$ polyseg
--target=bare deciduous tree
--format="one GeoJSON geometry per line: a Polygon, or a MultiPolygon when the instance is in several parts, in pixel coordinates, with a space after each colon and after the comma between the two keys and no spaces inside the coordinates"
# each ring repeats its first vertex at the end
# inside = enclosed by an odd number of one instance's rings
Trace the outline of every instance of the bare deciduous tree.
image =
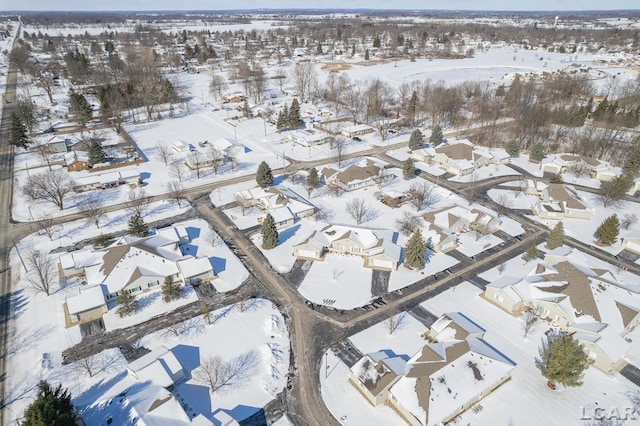
{"type": "Polygon", "coordinates": [[[473,221],[475,222],[471,222],[468,226],[470,231],[474,232],[475,236],[475,240],[477,241],[483,236],[491,233],[489,228],[486,223],[479,221],[473,221]]]}
{"type": "Polygon", "coordinates": [[[96,225],[97,228],[99,228],[100,220],[105,216],[104,201],[100,194],[96,192],[91,192],[82,197],[81,206],[80,204],[81,213],[88,221],[96,225]]]}
{"type": "Polygon", "coordinates": [[[620,226],[623,230],[627,230],[637,223],[638,221],[637,215],[633,213],[628,213],[623,215],[621,220],[620,222],[620,226]]]}
{"type": "Polygon", "coordinates": [[[44,292],[47,296],[49,295],[56,278],[55,264],[48,252],[41,252],[35,249],[29,249],[24,257],[25,264],[29,270],[26,277],[29,288],[37,292],[44,292]]]}
{"type": "Polygon", "coordinates": [[[74,364],[77,369],[86,373],[90,378],[101,369],[100,363],[97,355],[90,355],[75,362],[74,364]]]}
{"type": "Polygon", "coordinates": [[[301,62],[296,64],[293,70],[292,79],[295,83],[297,92],[300,97],[301,102],[305,102],[316,89],[318,84],[317,79],[317,72],[315,68],[315,64],[311,62],[301,62]]]}
{"type": "Polygon", "coordinates": [[[55,234],[55,220],[52,215],[48,214],[43,215],[38,217],[35,223],[38,231],[42,232],[52,241],[55,234]]]}
{"type": "Polygon", "coordinates": [[[22,189],[25,194],[34,199],[38,199],[50,202],[57,206],[60,210],[64,210],[65,200],[74,192],[75,182],[64,169],[56,169],[49,172],[28,176],[27,180],[22,189]]]}
{"type": "Polygon", "coordinates": [[[224,241],[215,231],[210,229],[211,230],[208,230],[205,236],[207,242],[213,247],[217,247],[223,244],[225,242],[224,241]]]}
{"type": "Polygon", "coordinates": [[[185,190],[181,182],[177,181],[171,181],[167,184],[168,188],[168,193],[169,197],[177,203],[180,208],[182,203],[187,199],[185,190]]]}
{"type": "Polygon", "coordinates": [[[524,333],[523,337],[526,338],[528,334],[532,329],[538,319],[538,317],[531,308],[528,308],[523,314],[523,333],[524,333]]]}
{"type": "Polygon", "coordinates": [[[183,163],[175,163],[170,166],[170,174],[175,178],[181,183],[183,183],[185,170],[184,169],[183,163]]]}
{"type": "Polygon", "coordinates": [[[359,224],[363,222],[371,212],[371,208],[367,205],[364,199],[360,198],[354,198],[346,203],[345,211],[359,224]]]}
{"type": "Polygon", "coordinates": [[[406,236],[409,236],[414,233],[416,229],[419,225],[420,219],[418,216],[413,216],[408,212],[404,212],[403,218],[396,220],[396,226],[401,233],[406,236]]]}
{"type": "Polygon", "coordinates": [[[220,166],[224,164],[224,155],[222,151],[221,151],[216,147],[212,147],[209,152],[208,154],[210,159],[212,163],[212,167],[214,171],[215,175],[217,175],[219,170],[220,166]]]}
{"type": "Polygon", "coordinates": [[[224,361],[220,356],[213,356],[205,359],[201,362],[200,366],[193,371],[193,378],[198,382],[209,387],[211,393],[226,390],[236,389],[246,383],[252,376],[255,372],[259,364],[259,354],[255,351],[250,351],[228,361],[224,361]]]}
{"type": "Polygon", "coordinates": [[[125,204],[127,209],[133,213],[139,215],[140,217],[144,217],[145,211],[149,205],[149,199],[144,189],[133,189],[128,192],[128,200],[125,204]]]}
{"type": "Polygon", "coordinates": [[[336,151],[336,157],[338,164],[338,168],[341,168],[344,152],[346,145],[346,140],[343,136],[339,135],[335,135],[337,136],[333,139],[331,144],[333,149],[336,151]]]}
{"type": "Polygon", "coordinates": [[[385,321],[390,336],[395,331],[402,326],[403,321],[407,313],[408,312],[404,311],[396,315],[394,315],[390,317],[385,321]]]}
{"type": "Polygon", "coordinates": [[[162,160],[165,166],[167,166],[169,162],[171,153],[171,149],[167,143],[163,142],[158,142],[155,146],[158,157],[162,160]]]}
{"type": "Polygon", "coordinates": [[[506,262],[502,262],[504,263],[499,264],[497,268],[500,276],[504,271],[505,270],[507,265],[506,262]]]}
{"type": "Polygon", "coordinates": [[[209,85],[209,91],[216,101],[221,98],[224,93],[228,87],[225,77],[219,74],[214,74],[211,81],[209,85]]]}
{"type": "Polygon", "coordinates": [[[187,164],[189,168],[190,168],[196,172],[196,178],[200,178],[202,170],[205,164],[205,160],[201,152],[196,150],[189,155],[189,159],[187,164]]]}
{"type": "Polygon", "coordinates": [[[407,192],[408,202],[412,205],[419,211],[423,209],[434,205],[439,202],[440,198],[436,192],[434,186],[427,183],[427,182],[422,181],[412,184],[407,192]]]}

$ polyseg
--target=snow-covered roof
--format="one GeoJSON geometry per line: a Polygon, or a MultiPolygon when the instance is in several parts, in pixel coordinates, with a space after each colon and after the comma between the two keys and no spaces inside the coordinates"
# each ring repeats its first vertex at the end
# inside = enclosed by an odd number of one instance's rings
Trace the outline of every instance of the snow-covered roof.
{"type": "Polygon", "coordinates": [[[447,344],[444,358],[432,357],[432,355],[441,351],[424,352],[433,344],[428,344],[409,360],[408,367],[414,365],[409,374],[399,379],[391,388],[389,392],[395,397],[397,401],[424,425],[436,425],[454,415],[461,407],[474,401],[498,383],[505,380],[515,367],[515,363],[482,339],[471,338],[465,341],[447,344]]]}
{"type": "Polygon", "coordinates": [[[213,273],[212,265],[208,258],[204,257],[200,258],[189,257],[184,259],[177,262],[178,266],[182,272],[184,278],[186,279],[192,277],[194,277],[208,273],[213,273]]]}
{"type": "Polygon", "coordinates": [[[173,353],[167,347],[161,346],[128,364],[127,368],[132,375],[141,382],[149,382],[162,387],[169,387],[184,376],[183,367],[173,353]]]}
{"type": "Polygon", "coordinates": [[[175,243],[183,241],[188,241],[189,239],[188,233],[185,228],[183,224],[180,224],[165,228],[156,229],[156,234],[165,238],[175,243]]]}
{"type": "Polygon", "coordinates": [[[143,382],[133,385],[127,392],[125,397],[131,409],[131,418],[138,418],[137,424],[141,426],[185,426],[191,424],[191,420],[180,404],[170,392],[161,386],[143,382]]]}
{"type": "Polygon", "coordinates": [[[69,314],[71,315],[83,312],[105,305],[104,292],[101,285],[95,285],[97,286],[86,287],[82,287],[78,295],[67,297],[66,301],[69,314]]]}
{"type": "Polygon", "coordinates": [[[85,268],[85,275],[89,284],[104,283],[109,293],[115,293],[133,281],[142,276],[147,276],[151,278],[171,276],[179,272],[175,260],[183,257],[178,247],[172,246],[153,247],[154,238],[164,238],[160,236],[143,238],[135,242],[110,247],[101,252],[102,256],[102,262],[85,268]],[[145,244],[147,240],[151,241],[145,244]]]}

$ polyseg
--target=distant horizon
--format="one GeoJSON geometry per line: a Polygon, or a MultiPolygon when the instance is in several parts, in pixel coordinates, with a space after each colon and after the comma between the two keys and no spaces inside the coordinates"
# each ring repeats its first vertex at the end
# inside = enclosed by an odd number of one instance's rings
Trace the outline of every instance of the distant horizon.
{"type": "Polygon", "coordinates": [[[471,0],[400,0],[390,9],[388,1],[378,0],[350,0],[350,7],[345,7],[343,0],[315,0],[313,7],[300,7],[299,0],[215,0],[185,0],[178,2],[170,0],[112,0],[107,4],[100,2],[88,2],[84,0],[22,0],[20,7],[15,9],[16,2],[9,0],[0,0],[0,8],[4,13],[27,12],[174,12],[224,12],[315,11],[383,11],[450,12],[596,12],[640,11],[640,5],[637,0],[611,0],[606,2],[593,0],[539,0],[534,3],[509,0],[486,0],[482,2],[471,0]],[[536,9],[530,8],[533,3],[536,9]]]}
{"type": "Polygon", "coordinates": [[[307,11],[320,12],[324,11],[329,12],[400,12],[408,13],[413,12],[465,12],[472,13],[481,12],[486,13],[493,12],[508,13],[563,12],[567,13],[586,12],[614,12],[635,11],[640,12],[640,8],[630,9],[543,9],[517,10],[491,9],[419,9],[409,8],[405,9],[399,8],[284,8],[264,8],[242,9],[123,9],[119,10],[113,9],[78,9],[74,10],[66,9],[45,9],[39,10],[25,9],[7,10],[0,13],[3,14],[19,12],[40,13],[54,12],[75,13],[91,12],[96,13],[123,13],[146,12],[165,12],[169,13],[202,12],[217,13],[222,12],[226,13],[237,12],[270,12],[293,11],[302,12],[307,11]]]}

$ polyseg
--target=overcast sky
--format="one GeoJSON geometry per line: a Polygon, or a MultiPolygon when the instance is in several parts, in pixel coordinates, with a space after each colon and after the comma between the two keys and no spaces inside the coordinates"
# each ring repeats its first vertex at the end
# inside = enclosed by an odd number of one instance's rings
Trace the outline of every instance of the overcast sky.
{"type": "Polygon", "coordinates": [[[640,0],[483,0],[402,0],[398,1],[380,0],[276,0],[131,0],[108,0],[104,1],[88,0],[0,0],[0,10],[62,10],[66,11],[77,10],[215,10],[270,8],[330,8],[417,9],[466,10],[507,10],[511,11],[532,10],[595,10],[640,9],[640,0]]]}

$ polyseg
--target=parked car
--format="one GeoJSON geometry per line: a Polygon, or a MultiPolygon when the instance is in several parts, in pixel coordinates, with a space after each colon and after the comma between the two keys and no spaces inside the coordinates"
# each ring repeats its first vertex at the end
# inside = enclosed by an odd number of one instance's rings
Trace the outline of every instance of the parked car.
{"type": "Polygon", "coordinates": [[[351,140],[359,142],[363,140],[357,136],[355,136],[351,138],[353,139],[351,140]]]}

